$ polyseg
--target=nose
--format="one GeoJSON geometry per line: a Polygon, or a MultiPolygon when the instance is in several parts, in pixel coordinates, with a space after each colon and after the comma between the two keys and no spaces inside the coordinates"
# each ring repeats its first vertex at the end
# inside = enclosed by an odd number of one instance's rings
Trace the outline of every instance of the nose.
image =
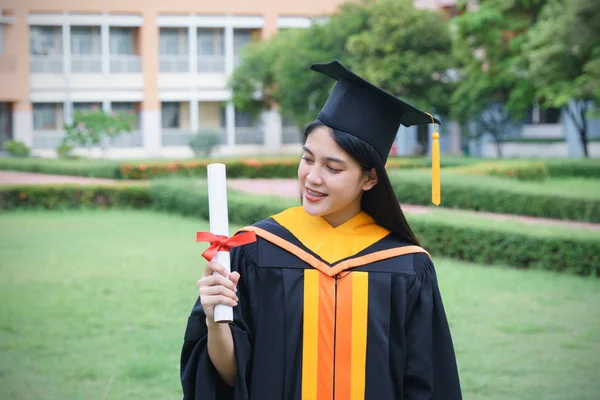
{"type": "Polygon", "coordinates": [[[317,186],[322,184],[323,180],[322,176],[319,172],[319,168],[317,168],[313,166],[310,170],[306,178],[306,181],[313,185],[317,186]]]}

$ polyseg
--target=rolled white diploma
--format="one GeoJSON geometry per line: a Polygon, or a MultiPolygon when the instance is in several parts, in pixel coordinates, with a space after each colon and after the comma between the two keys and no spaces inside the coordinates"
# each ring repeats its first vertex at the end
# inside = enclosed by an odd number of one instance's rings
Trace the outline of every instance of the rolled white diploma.
{"type": "MultiPolygon", "coordinates": [[[[209,214],[210,232],[216,235],[222,235],[229,237],[227,197],[226,169],[225,164],[219,163],[210,163],[207,168],[208,193],[209,197],[209,214]]],[[[214,321],[220,323],[227,323],[233,321],[233,310],[231,306],[219,304],[214,307],[214,321]]],[[[224,266],[228,274],[231,272],[230,261],[230,253],[227,251],[218,251],[212,260],[224,266]]]]}

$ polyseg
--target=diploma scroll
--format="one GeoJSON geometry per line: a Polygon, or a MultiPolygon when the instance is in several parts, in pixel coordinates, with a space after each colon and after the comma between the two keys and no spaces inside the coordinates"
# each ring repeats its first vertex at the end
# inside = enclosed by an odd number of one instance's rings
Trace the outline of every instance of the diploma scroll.
{"type": "MultiPolygon", "coordinates": [[[[209,214],[210,232],[216,235],[221,235],[229,237],[228,211],[227,192],[226,171],[225,164],[219,163],[213,163],[208,165],[207,172],[209,203],[209,214]]],[[[219,304],[214,307],[214,322],[227,323],[233,321],[233,310],[231,306],[219,304]]],[[[213,260],[217,263],[225,267],[228,275],[231,271],[229,251],[218,251],[213,260]]]]}

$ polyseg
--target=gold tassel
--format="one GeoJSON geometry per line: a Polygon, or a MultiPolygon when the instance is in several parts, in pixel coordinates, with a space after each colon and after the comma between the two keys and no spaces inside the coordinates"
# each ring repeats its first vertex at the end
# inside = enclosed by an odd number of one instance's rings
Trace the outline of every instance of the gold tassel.
{"type": "Polygon", "coordinates": [[[439,138],[439,134],[436,129],[432,135],[433,139],[432,152],[432,203],[435,205],[440,205],[441,201],[440,174],[440,153],[439,138]]]}
{"type": "Polygon", "coordinates": [[[427,113],[432,119],[432,123],[434,126],[434,131],[432,135],[433,140],[432,147],[432,203],[435,205],[440,205],[441,201],[440,173],[440,149],[439,140],[438,125],[431,114],[427,113]]]}

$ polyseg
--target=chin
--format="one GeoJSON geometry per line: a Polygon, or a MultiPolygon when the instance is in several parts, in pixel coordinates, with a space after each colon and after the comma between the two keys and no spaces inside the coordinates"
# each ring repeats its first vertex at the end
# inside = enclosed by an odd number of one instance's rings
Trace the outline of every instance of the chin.
{"type": "Polygon", "coordinates": [[[306,213],[313,216],[323,216],[329,214],[331,211],[327,205],[322,203],[318,204],[315,204],[310,202],[304,198],[302,200],[302,205],[306,213]]]}

